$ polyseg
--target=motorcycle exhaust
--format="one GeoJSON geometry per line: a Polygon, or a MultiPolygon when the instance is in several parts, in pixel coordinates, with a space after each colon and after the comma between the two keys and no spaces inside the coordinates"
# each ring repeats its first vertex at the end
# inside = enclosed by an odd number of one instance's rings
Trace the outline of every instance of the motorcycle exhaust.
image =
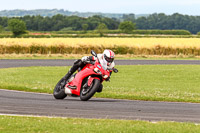
{"type": "Polygon", "coordinates": [[[65,87],[65,94],[70,95],[72,94],[71,90],[67,87],[65,87]]]}

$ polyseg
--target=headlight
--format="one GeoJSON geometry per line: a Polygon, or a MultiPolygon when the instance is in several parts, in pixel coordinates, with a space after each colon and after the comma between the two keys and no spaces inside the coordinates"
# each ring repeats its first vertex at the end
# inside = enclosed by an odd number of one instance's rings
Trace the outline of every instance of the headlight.
{"type": "Polygon", "coordinates": [[[108,78],[108,75],[104,75],[103,78],[106,79],[108,78]]]}
{"type": "Polygon", "coordinates": [[[99,74],[103,74],[101,72],[98,68],[94,68],[94,72],[95,72],[99,74]]]}

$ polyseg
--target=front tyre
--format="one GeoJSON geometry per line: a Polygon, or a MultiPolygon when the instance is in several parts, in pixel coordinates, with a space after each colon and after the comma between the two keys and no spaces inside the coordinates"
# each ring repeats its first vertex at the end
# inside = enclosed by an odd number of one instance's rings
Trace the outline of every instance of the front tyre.
{"type": "Polygon", "coordinates": [[[96,93],[100,85],[100,80],[96,79],[94,79],[92,83],[89,87],[86,88],[88,89],[81,89],[80,95],[80,99],[83,101],[87,101],[88,100],[96,93]]]}
{"type": "Polygon", "coordinates": [[[54,98],[57,99],[64,99],[67,95],[66,96],[64,88],[65,86],[65,81],[63,77],[57,84],[54,89],[53,94],[54,98]]]}

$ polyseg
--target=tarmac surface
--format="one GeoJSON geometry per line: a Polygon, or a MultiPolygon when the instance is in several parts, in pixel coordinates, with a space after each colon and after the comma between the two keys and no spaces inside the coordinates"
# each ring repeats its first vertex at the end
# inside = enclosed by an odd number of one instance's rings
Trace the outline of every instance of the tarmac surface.
{"type": "MultiPolygon", "coordinates": [[[[13,59],[15,60],[9,59],[0,59],[0,68],[20,67],[35,66],[72,66],[74,61],[75,60],[56,59],[58,60],[50,59],[32,60],[26,59],[28,60],[23,60],[13,59]]],[[[115,60],[115,64],[118,65],[173,65],[177,64],[182,65],[180,64],[187,65],[192,65],[190,64],[196,65],[200,65],[200,60],[115,60]]]]}
{"type": "Polygon", "coordinates": [[[196,103],[189,103],[163,102],[145,101],[123,100],[119,100],[99,98],[93,98],[88,101],[82,101],[78,98],[67,97],[63,100],[56,100],[52,95],[46,94],[33,93],[13,91],[4,90],[0,90],[0,114],[16,114],[45,116],[68,117],[90,118],[111,119],[121,119],[136,120],[159,121],[172,121],[187,122],[191,122],[200,123],[200,104],[196,103]]]}

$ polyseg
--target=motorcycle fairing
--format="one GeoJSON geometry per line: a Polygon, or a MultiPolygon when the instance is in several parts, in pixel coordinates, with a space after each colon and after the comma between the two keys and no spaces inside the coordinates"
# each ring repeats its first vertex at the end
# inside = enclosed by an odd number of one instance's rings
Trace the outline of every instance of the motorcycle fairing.
{"type": "MultiPolygon", "coordinates": [[[[73,95],[74,94],[80,96],[81,87],[83,79],[91,75],[96,75],[98,74],[93,71],[94,67],[93,65],[89,64],[87,64],[81,71],[77,73],[75,77],[70,83],[66,84],[66,87],[70,89],[73,95]],[[76,86],[76,89],[72,89],[67,86],[76,86]]],[[[93,81],[94,78],[89,78],[90,82],[93,81]]]]}

